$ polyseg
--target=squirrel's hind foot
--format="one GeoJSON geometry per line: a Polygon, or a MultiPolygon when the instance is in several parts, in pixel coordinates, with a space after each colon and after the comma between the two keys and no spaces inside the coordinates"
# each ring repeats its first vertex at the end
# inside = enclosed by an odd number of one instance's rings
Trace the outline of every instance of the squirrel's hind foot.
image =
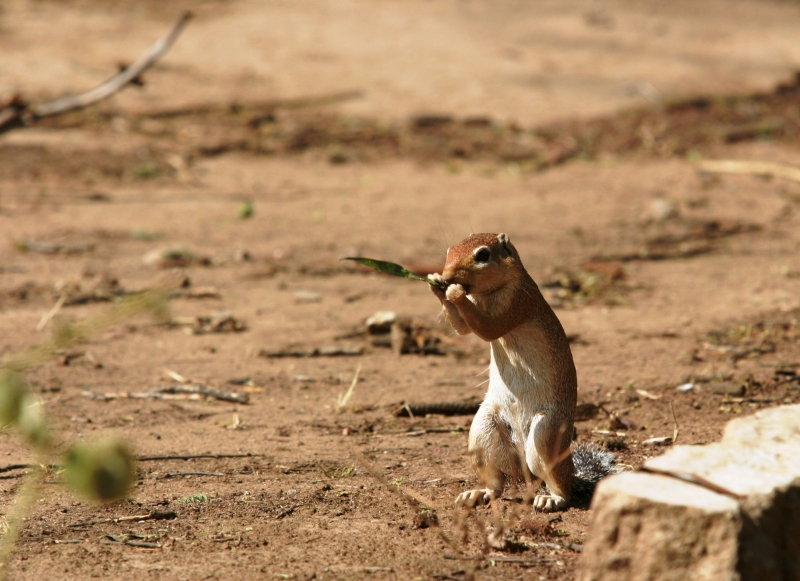
{"type": "Polygon", "coordinates": [[[455,501],[455,506],[473,508],[477,505],[485,505],[496,499],[499,494],[497,491],[487,488],[482,489],[476,489],[463,492],[459,494],[455,501]]]}
{"type": "Polygon", "coordinates": [[[548,494],[537,494],[533,500],[533,507],[536,512],[553,512],[566,509],[569,503],[566,499],[560,496],[548,494]]]}

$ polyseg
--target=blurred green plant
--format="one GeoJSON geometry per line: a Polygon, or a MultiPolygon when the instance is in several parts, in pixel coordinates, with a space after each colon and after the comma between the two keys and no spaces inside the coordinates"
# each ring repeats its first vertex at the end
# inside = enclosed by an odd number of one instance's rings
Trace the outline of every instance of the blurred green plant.
{"type": "Polygon", "coordinates": [[[254,205],[252,201],[248,199],[244,201],[238,212],[239,219],[247,219],[251,218],[254,214],[254,205]]]}
{"type": "Polygon", "coordinates": [[[176,501],[180,504],[189,503],[204,503],[209,502],[208,496],[204,493],[196,493],[176,501]]]}
{"type": "Polygon", "coordinates": [[[159,165],[154,161],[146,161],[133,167],[131,171],[134,178],[139,179],[151,179],[157,177],[159,173],[159,165]]]}
{"type": "MultiPolygon", "coordinates": [[[[30,390],[24,375],[24,371],[49,359],[59,351],[87,341],[102,331],[139,313],[149,313],[162,320],[168,319],[167,294],[159,291],[148,291],[121,298],[109,308],[76,323],[60,323],[54,330],[50,338],[0,361],[0,429],[15,431],[32,449],[35,459],[17,495],[16,502],[7,517],[7,529],[0,540],[0,579],[5,580],[8,575],[8,564],[25,519],[37,498],[42,479],[52,466],[51,462],[58,449],[63,449],[49,425],[41,399],[30,390]]],[[[93,501],[110,502],[124,497],[132,485],[135,474],[135,458],[126,445],[113,439],[105,439],[92,443],[77,443],[68,447],[61,460],[66,482],[75,492],[93,501]]]]}

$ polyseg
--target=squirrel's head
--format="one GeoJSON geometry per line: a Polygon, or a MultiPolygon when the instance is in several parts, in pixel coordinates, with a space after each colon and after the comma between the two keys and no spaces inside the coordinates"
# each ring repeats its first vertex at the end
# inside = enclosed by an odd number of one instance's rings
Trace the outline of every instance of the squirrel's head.
{"type": "Polygon", "coordinates": [[[461,284],[468,294],[479,294],[491,292],[500,289],[510,282],[519,281],[520,270],[524,271],[519,255],[507,235],[503,233],[497,234],[481,233],[483,234],[473,234],[448,249],[446,261],[442,274],[444,281],[449,284],[461,284]]]}

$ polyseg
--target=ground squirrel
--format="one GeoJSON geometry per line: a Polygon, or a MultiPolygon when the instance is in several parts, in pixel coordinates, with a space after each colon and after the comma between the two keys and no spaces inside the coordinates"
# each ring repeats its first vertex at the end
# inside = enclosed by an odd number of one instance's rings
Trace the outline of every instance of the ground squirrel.
{"type": "Polygon", "coordinates": [[[560,322],[523,266],[517,251],[506,234],[474,234],[448,249],[446,263],[442,273],[428,276],[441,285],[430,287],[442,304],[445,316],[459,334],[474,333],[491,345],[488,391],[472,423],[469,435],[469,454],[483,488],[467,491],[457,496],[456,505],[467,506],[490,502],[501,495],[507,478],[518,481],[527,475],[545,482],[548,494],[537,494],[533,501],[535,509],[543,511],[561,510],[572,504],[587,502],[599,477],[618,470],[613,464],[613,455],[590,445],[580,445],[570,451],[577,394],[577,376],[568,340],[560,322]]]}

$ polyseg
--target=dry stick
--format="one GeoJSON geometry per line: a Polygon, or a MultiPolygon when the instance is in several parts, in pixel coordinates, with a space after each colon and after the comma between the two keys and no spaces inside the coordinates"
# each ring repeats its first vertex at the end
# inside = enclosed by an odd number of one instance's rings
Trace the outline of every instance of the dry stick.
{"type": "Polygon", "coordinates": [[[32,464],[12,464],[4,467],[0,467],[0,473],[17,470],[24,469],[34,468],[38,465],[32,464]]]}
{"type": "Polygon", "coordinates": [[[677,441],[679,433],[679,427],[673,403],[671,400],[669,404],[672,414],[674,422],[673,445],[678,442],[677,441]]]}
{"type": "Polygon", "coordinates": [[[150,513],[142,515],[134,515],[103,519],[94,521],[70,524],[69,527],[73,528],[86,527],[101,524],[127,522],[139,522],[147,520],[169,520],[177,518],[177,513],[173,511],[155,511],[150,513]]]}
{"type": "MultiPolygon", "coordinates": [[[[310,108],[325,105],[333,104],[361,97],[365,94],[363,90],[348,90],[314,96],[282,99],[275,99],[266,101],[242,103],[242,105],[249,108],[265,110],[310,108]]],[[[163,119],[174,118],[183,116],[212,114],[230,110],[231,106],[227,104],[222,105],[214,104],[201,105],[171,109],[159,110],[146,113],[146,118],[157,119],[163,119]]],[[[259,123],[267,117],[250,119],[251,124],[259,123]]],[[[355,336],[362,336],[366,332],[360,331],[355,336]]]]}
{"type": "Polygon", "coordinates": [[[219,400],[234,403],[247,404],[249,401],[249,395],[232,392],[227,392],[206,387],[202,385],[178,385],[163,388],[150,392],[136,392],[100,393],[87,391],[83,393],[84,397],[95,399],[109,400],[120,399],[171,399],[168,395],[200,395],[210,397],[219,400]]]}
{"type": "Polygon", "coordinates": [[[203,385],[176,385],[157,390],[158,393],[179,394],[197,394],[212,397],[215,399],[235,403],[247,404],[249,401],[249,395],[223,391],[214,389],[203,385]]]}
{"type": "Polygon", "coordinates": [[[47,103],[33,107],[34,120],[50,116],[59,115],[76,109],[80,109],[110,97],[139,76],[165,54],[180,34],[192,16],[192,13],[187,11],[181,17],[170,32],[154,44],[132,64],[120,73],[97,87],[79,95],[68,95],[47,103]]]}
{"type": "Polygon", "coordinates": [[[717,493],[729,496],[735,499],[741,499],[743,496],[695,474],[668,470],[645,466],[642,466],[638,471],[671,477],[703,487],[713,491],[717,493]]]}
{"type": "Polygon", "coordinates": [[[123,544],[130,546],[142,548],[148,548],[157,549],[162,548],[161,544],[157,543],[141,541],[131,540],[124,540],[123,544]]]}
{"type": "MultiPolygon", "coordinates": [[[[480,556],[468,556],[460,557],[448,554],[444,554],[444,559],[455,560],[476,560],[480,561],[485,559],[498,562],[521,563],[537,563],[554,562],[559,560],[559,558],[543,557],[527,558],[503,556],[494,556],[490,557],[480,556]]],[[[563,548],[559,545],[553,545],[559,548],[563,548]]]]}
{"type": "Polygon", "coordinates": [[[354,376],[350,385],[348,389],[344,395],[340,394],[337,396],[337,400],[335,408],[337,412],[342,412],[352,395],[358,381],[359,376],[361,369],[361,364],[359,363],[356,369],[354,376]]]}
{"type": "Polygon", "coordinates": [[[421,404],[413,404],[407,403],[395,410],[394,415],[400,417],[407,414],[409,417],[422,416],[429,414],[435,414],[447,416],[464,415],[473,415],[477,412],[480,405],[480,401],[459,401],[457,402],[425,403],[421,404]]]}
{"type": "Polygon", "coordinates": [[[59,297],[57,301],[50,311],[45,314],[40,321],[36,328],[36,331],[39,332],[43,331],[49,323],[58,313],[64,304],[66,300],[66,293],[62,293],[59,297]]]}
{"type": "Polygon", "coordinates": [[[164,474],[159,476],[158,479],[165,479],[178,477],[191,476],[206,476],[223,477],[229,475],[225,473],[214,472],[192,471],[187,472],[172,472],[164,474]]]}
{"type": "Polygon", "coordinates": [[[205,459],[217,459],[240,458],[245,458],[264,457],[266,454],[250,453],[235,453],[231,454],[199,454],[177,455],[165,455],[141,456],[136,459],[140,462],[153,461],[176,460],[205,459]]]}
{"type": "Polygon", "coordinates": [[[713,173],[730,173],[741,174],[764,175],[772,176],[800,182],[800,168],[785,165],[772,162],[746,161],[731,160],[710,160],[698,162],[697,168],[702,171],[713,173]]]}
{"type": "Polygon", "coordinates": [[[403,500],[413,508],[418,508],[421,506],[426,506],[438,509],[442,508],[429,499],[424,497],[413,491],[405,491],[400,487],[392,485],[375,467],[371,465],[361,453],[356,453],[356,458],[373,478],[374,478],[392,492],[400,495],[403,500]]]}
{"type": "Polygon", "coordinates": [[[15,503],[7,517],[8,526],[0,541],[0,580],[5,581],[8,577],[8,570],[9,562],[25,520],[25,516],[29,514],[36,500],[45,472],[43,465],[37,465],[34,470],[26,475],[27,477],[15,499],[15,503]]]}
{"type": "MultiPolygon", "coordinates": [[[[356,458],[369,474],[389,491],[400,496],[408,505],[414,509],[418,509],[422,506],[432,507],[438,509],[436,503],[412,491],[407,492],[398,487],[393,486],[361,453],[355,453],[356,458]]],[[[440,538],[456,552],[462,555],[462,551],[458,546],[444,531],[437,523],[430,523],[437,528],[440,538]]]]}

